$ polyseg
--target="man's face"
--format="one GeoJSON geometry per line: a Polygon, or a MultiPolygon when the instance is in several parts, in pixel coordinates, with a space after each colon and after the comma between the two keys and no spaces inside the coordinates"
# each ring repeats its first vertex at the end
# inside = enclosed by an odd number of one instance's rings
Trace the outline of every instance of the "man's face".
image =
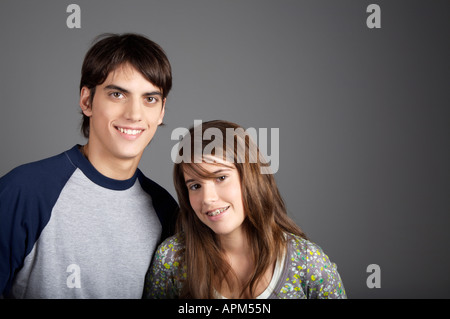
{"type": "MultiPolygon", "coordinates": [[[[165,98],[163,101],[161,90],[146,79],[132,66],[125,64],[110,73],[104,82],[96,87],[94,98],[91,106],[83,109],[84,114],[90,117],[89,153],[89,157],[94,156],[98,159],[109,161],[117,159],[132,159],[139,162],[145,148],[150,142],[153,137],[158,126],[163,120],[165,108],[165,98]]],[[[90,91],[86,87],[81,90],[81,106],[88,104],[90,91]]]]}

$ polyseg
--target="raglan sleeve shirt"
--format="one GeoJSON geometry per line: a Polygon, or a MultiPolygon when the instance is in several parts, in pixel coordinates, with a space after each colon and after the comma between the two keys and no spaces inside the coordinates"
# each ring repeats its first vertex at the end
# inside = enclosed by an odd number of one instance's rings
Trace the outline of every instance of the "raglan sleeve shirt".
{"type": "Polygon", "coordinates": [[[178,205],[168,192],[137,170],[132,179],[125,181],[116,181],[102,175],[81,155],[76,144],[72,149],[53,157],[20,166],[0,178],[0,295],[6,298],[141,298],[145,275],[157,245],[173,231],[172,226],[178,205]]]}
{"type": "Polygon", "coordinates": [[[22,267],[25,256],[31,251],[43,228],[50,218],[50,212],[58,197],[60,191],[73,171],[71,164],[61,161],[62,155],[46,160],[20,166],[0,178],[0,291],[2,295],[10,290],[15,273],[22,267]]]}

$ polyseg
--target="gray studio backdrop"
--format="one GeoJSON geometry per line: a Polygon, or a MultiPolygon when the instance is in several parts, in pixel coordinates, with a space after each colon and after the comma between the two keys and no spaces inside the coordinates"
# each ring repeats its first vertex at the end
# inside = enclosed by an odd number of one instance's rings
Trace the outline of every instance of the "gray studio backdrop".
{"type": "Polygon", "coordinates": [[[145,153],[140,166],[143,172],[168,189],[173,195],[171,151],[176,142],[170,139],[172,131],[179,127],[190,127],[196,120],[227,119],[252,128],[279,128],[279,169],[275,176],[290,214],[312,240],[319,244],[337,265],[350,298],[450,298],[449,248],[450,176],[450,98],[449,1],[258,1],[254,0],[84,1],[20,1],[2,0],[0,4],[0,96],[1,176],[18,165],[60,153],[77,143],[86,143],[79,132],[78,87],[82,60],[93,39],[103,32],[137,32],[150,37],[165,49],[173,66],[174,84],[168,99],[165,123],[145,153]],[[80,28],[68,28],[66,8],[74,2],[81,8],[80,28]],[[379,4],[381,28],[369,28],[367,7],[372,3],[379,4]],[[380,288],[369,288],[367,267],[373,264],[380,266],[380,288]]]}

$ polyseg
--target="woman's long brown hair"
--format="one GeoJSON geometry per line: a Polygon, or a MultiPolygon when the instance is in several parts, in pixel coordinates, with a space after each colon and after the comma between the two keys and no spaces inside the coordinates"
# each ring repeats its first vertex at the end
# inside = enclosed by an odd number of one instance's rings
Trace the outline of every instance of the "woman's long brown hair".
{"type": "MultiPolygon", "coordinates": [[[[174,183],[180,206],[180,212],[177,223],[177,229],[182,235],[185,247],[180,253],[187,268],[187,275],[180,298],[216,298],[215,290],[219,290],[224,279],[231,291],[241,291],[233,298],[238,298],[248,291],[253,298],[257,284],[266,272],[282,254],[286,247],[285,233],[291,233],[301,237],[307,238],[301,229],[288,217],[285,205],[272,174],[260,172],[267,166],[251,138],[245,134],[243,128],[231,122],[216,120],[202,123],[201,136],[209,128],[219,129],[223,135],[222,151],[223,155],[233,144],[234,164],[239,174],[242,192],[243,205],[246,216],[243,226],[247,234],[255,267],[249,280],[241,287],[235,287],[233,279],[234,273],[226,258],[216,235],[211,229],[198,219],[190,204],[188,192],[184,177],[184,171],[203,178],[215,178],[194,163],[195,151],[194,138],[194,126],[184,138],[184,147],[190,147],[191,153],[190,160],[176,163],[174,167],[174,183]],[[234,129],[233,142],[226,141],[226,128],[234,129]],[[245,145],[245,160],[239,159],[239,149],[245,145]],[[258,151],[251,161],[251,149],[258,151]]],[[[202,152],[211,141],[202,139],[202,152]]],[[[221,153],[215,148],[215,155],[221,153]]]]}

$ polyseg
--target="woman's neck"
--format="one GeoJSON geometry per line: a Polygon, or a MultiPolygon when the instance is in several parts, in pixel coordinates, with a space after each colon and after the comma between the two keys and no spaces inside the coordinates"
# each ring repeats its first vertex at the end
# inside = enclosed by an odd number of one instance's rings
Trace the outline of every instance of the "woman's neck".
{"type": "MultiPolygon", "coordinates": [[[[251,298],[251,292],[247,289],[242,296],[240,294],[242,289],[248,282],[252,276],[256,267],[254,259],[254,254],[247,236],[243,230],[226,236],[220,236],[220,240],[221,246],[235,276],[230,275],[230,279],[235,288],[231,292],[226,280],[222,280],[220,292],[224,297],[231,298],[251,298]]],[[[263,275],[255,288],[256,295],[258,295],[266,289],[272,277],[274,266],[270,266],[263,275]]]]}
{"type": "Polygon", "coordinates": [[[226,255],[233,255],[246,256],[251,257],[251,251],[247,236],[243,229],[237,229],[233,233],[225,235],[220,235],[219,237],[221,246],[226,255]]]}

